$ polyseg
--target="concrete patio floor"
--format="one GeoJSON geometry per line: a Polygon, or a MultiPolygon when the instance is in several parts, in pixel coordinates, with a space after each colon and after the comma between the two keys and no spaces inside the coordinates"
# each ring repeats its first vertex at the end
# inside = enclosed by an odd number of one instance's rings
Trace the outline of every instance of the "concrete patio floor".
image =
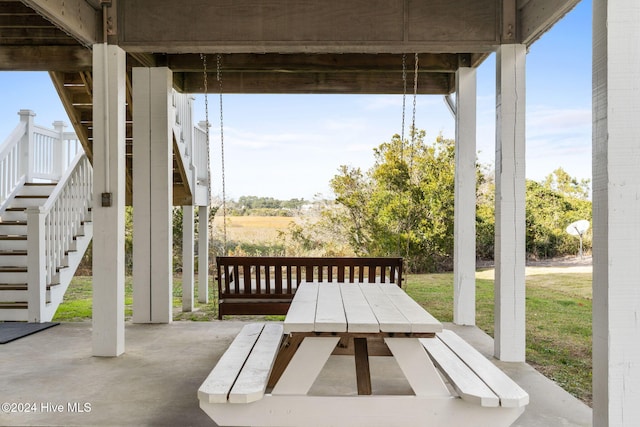
{"type": "MultiPolygon", "coordinates": [[[[4,345],[0,345],[0,401],[3,405],[0,411],[0,426],[216,426],[200,408],[196,391],[244,323],[235,321],[175,322],[169,325],[126,325],[126,353],[118,358],[99,358],[91,356],[91,322],[66,323],[4,345]],[[6,411],[5,403],[16,404],[8,409],[21,409],[20,413],[6,411]]],[[[591,409],[570,395],[526,364],[497,363],[500,367],[530,394],[530,403],[523,414],[514,425],[521,427],[591,426],[591,409]]],[[[493,340],[476,327],[460,327],[448,324],[447,328],[453,329],[485,355],[492,354],[493,340]]]]}

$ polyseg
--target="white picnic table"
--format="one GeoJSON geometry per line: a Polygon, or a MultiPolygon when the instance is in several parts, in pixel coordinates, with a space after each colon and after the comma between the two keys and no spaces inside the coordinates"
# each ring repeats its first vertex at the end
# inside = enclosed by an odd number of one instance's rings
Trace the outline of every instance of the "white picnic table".
{"type": "MultiPolygon", "coordinates": [[[[451,331],[443,331],[443,325],[395,284],[373,283],[301,282],[282,326],[283,338],[278,351],[272,344],[268,353],[273,355],[269,370],[264,369],[264,357],[259,369],[244,366],[238,378],[255,378],[252,387],[240,392],[238,386],[229,392],[227,401],[221,393],[208,395],[203,389],[217,390],[218,380],[210,376],[199,392],[201,407],[220,425],[288,426],[399,426],[441,425],[454,426],[509,426],[523,412],[529,396],[486,359],[451,331]],[[354,359],[357,394],[313,394],[309,392],[332,355],[351,355],[354,359]],[[387,356],[394,358],[413,393],[401,395],[372,393],[369,364],[370,356],[387,356]],[[489,371],[485,376],[497,376],[499,390],[491,390],[463,360],[465,356],[489,371]],[[259,378],[269,379],[256,388],[259,378]]],[[[274,328],[268,324],[264,328],[272,337],[274,328]]]]}
{"type": "Polygon", "coordinates": [[[433,366],[417,338],[434,337],[435,333],[442,331],[442,324],[411,298],[397,284],[385,283],[334,283],[303,282],[298,289],[284,322],[284,331],[287,341],[283,347],[291,350],[282,352],[276,363],[270,384],[274,385],[274,393],[299,394],[308,391],[338,344],[343,348],[352,348],[355,360],[358,395],[371,395],[371,382],[369,370],[369,343],[373,340],[384,340],[412,386],[424,389],[433,375],[424,371],[424,366],[433,366]],[[304,375],[308,381],[299,380],[304,375]]]}

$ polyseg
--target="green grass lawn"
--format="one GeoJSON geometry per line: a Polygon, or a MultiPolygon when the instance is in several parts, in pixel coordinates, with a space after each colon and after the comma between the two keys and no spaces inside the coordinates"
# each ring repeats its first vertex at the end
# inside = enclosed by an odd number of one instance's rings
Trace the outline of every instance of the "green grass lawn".
{"type": "MultiPolygon", "coordinates": [[[[527,342],[526,357],[528,363],[559,384],[566,390],[589,405],[592,399],[592,327],[591,273],[563,273],[561,274],[539,274],[526,277],[527,342]]],[[[453,321],[453,274],[428,274],[426,275],[409,275],[406,282],[406,291],[440,321],[453,321]]],[[[476,293],[477,325],[492,337],[494,329],[494,281],[490,279],[476,279],[476,293]]]]}
{"type": "MultiPolygon", "coordinates": [[[[589,405],[592,397],[591,379],[592,373],[591,340],[591,273],[555,273],[530,275],[526,277],[527,339],[526,357],[529,363],[541,372],[558,383],[566,390],[589,405]]],[[[453,321],[453,273],[408,275],[404,286],[407,293],[441,321],[448,322],[453,321]]],[[[91,319],[91,277],[75,277],[70,286],[55,316],[55,321],[76,321],[91,319]]],[[[493,302],[494,282],[487,274],[479,273],[476,282],[477,326],[493,336],[494,306],[493,302]]],[[[174,277],[174,320],[207,321],[217,319],[216,289],[209,283],[210,301],[207,305],[198,303],[196,294],[196,310],[189,313],[181,311],[181,277],[174,277]]],[[[132,292],[131,277],[127,277],[125,284],[125,315],[127,319],[131,317],[132,292]]],[[[239,315],[232,318],[240,320],[239,315]]],[[[272,317],[279,320],[283,317],[272,317]]]]}

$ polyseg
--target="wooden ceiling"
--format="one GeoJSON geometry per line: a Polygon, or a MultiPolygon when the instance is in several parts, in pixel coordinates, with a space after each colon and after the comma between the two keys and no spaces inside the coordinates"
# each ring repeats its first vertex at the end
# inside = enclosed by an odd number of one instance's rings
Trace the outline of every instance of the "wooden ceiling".
{"type": "Polygon", "coordinates": [[[532,43],[580,0],[288,0],[265,2],[258,0],[113,0],[106,2],[104,17],[100,0],[0,0],[0,70],[36,70],[78,72],[91,70],[91,44],[103,42],[104,21],[109,43],[117,43],[128,53],[128,66],[167,66],[173,70],[176,89],[190,93],[203,92],[203,62],[199,53],[206,53],[210,80],[215,77],[216,54],[221,53],[225,93],[403,93],[402,58],[405,52],[410,83],[413,79],[414,52],[419,52],[418,92],[426,94],[448,94],[454,90],[454,72],[461,66],[477,66],[501,43],[532,43]]]}

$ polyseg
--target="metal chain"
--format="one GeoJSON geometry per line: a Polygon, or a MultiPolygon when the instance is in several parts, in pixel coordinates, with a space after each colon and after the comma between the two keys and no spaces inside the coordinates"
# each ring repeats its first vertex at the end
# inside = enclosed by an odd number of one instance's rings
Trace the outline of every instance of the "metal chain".
{"type": "Polygon", "coordinates": [[[223,250],[226,256],[227,254],[227,219],[226,196],[225,167],[224,137],[223,114],[223,84],[221,68],[222,58],[222,54],[217,54],[216,60],[217,66],[217,71],[216,75],[219,86],[220,125],[221,156],[222,193],[223,226],[223,250]]]}
{"type": "Polygon", "coordinates": [[[409,170],[410,171],[412,170],[413,162],[413,158],[415,147],[414,142],[415,144],[416,129],[415,125],[416,121],[416,107],[417,99],[418,81],[419,61],[419,57],[418,53],[415,53],[414,60],[414,76],[413,99],[412,126],[411,127],[411,148],[409,170]]]}
{"type": "Polygon", "coordinates": [[[210,192],[211,186],[211,169],[210,136],[209,109],[208,102],[208,77],[207,62],[207,58],[205,54],[199,54],[203,64],[203,72],[204,94],[205,108],[206,136],[207,158],[207,162],[208,186],[210,192]]]}
{"type": "Polygon", "coordinates": [[[419,57],[418,53],[415,53],[414,62],[415,60],[414,71],[414,78],[413,97],[413,101],[412,124],[412,144],[415,139],[415,132],[416,110],[417,93],[418,85],[418,81],[419,61],[419,57]]]}
{"type": "Polygon", "coordinates": [[[406,61],[406,54],[402,54],[402,74],[403,86],[402,109],[402,115],[401,138],[401,147],[400,158],[402,161],[403,157],[404,145],[405,123],[406,97],[407,87],[406,61]]]}

